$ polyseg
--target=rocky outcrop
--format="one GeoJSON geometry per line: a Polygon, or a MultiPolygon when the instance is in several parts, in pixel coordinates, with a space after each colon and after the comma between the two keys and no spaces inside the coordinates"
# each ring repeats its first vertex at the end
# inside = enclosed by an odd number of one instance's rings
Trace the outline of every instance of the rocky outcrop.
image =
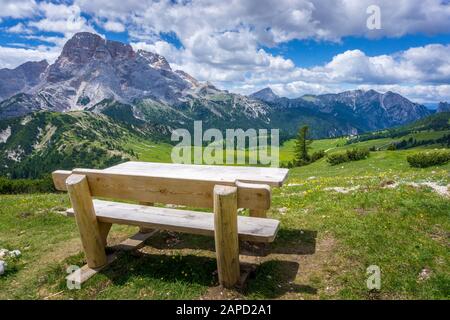
{"type": "Polygon", "coordinates": [[[37,85],[41,80],[41,78],[48,66],[47,60],[43,60],[38,62],[27,62],[21,65],[14,69],[0,69],[0,100],[6,99],[20,92],[24,92],[37,85]]]}

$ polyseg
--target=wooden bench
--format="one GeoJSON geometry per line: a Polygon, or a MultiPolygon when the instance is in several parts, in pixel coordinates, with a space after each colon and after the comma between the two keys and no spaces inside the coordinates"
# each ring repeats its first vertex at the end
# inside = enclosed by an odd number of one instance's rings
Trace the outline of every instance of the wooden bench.
{"type": "Polygon", "coordinates": [[[245,183],[241,182],[218,184],[209,180],[168,178],[86,169],[75,169],[71,171],[56,171],[52,173],[55,189],[68,191],[73,208],[68,210],[68,215],[75,216],[87,262],[88,267],[94,269],[104,267],[108,262],[105,250],[107,236],[113,223],[139,226],[146,229],[157,229],[211,236],[215,238],[219,283],[226,287],[233,287],[238,281],[240,276],[239,253],[239,239],[255,242],[273,242],[280,224],[278,220],[256,217],[237,216],[237,208],[246,208],[258,212],[265,212],[271,206],[271,191],[269,185],[245,183]],[[171,204],[213,209],[213,214],[194,211],[141,205],[93,199],[92,197],[97,197],[131,201],[142,203],[154,203],[171,204]]]}

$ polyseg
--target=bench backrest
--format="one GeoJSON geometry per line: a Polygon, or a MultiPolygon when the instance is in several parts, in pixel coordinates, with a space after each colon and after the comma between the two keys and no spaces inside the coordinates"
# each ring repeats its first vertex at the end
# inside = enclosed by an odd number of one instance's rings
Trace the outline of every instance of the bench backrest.
{"type": "MultiPolygon", "coordinates": [[[[57,190],[67,190],[66,183],[66,179],[72,174],[86,175],[88,182],[91,196],[97,197],[144,202],[183,205],[202,208],[213,208],[213,190],[215,185],[233,185],[228,183],[208,181],[197,179],[183,179],[155,177],[140,175],[132,175],[121,173],[107,173],[101,170],[83,169],[75,169],[72,171],[57,170],[52,173],[54,184],[57,190]]],[[[233,184],[238,188],[237,194],[238,208],[245,208],[257,210],[266,210],[270,208],[271,202],[271,191],[269,185],[257,184],[250,184],[237,181],[233,184]]]]}

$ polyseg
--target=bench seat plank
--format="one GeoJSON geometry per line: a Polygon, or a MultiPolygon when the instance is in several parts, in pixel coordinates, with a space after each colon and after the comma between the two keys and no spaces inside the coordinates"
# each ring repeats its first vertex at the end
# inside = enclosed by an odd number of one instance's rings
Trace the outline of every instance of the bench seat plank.
{"type": "MultiPolygon", "coordinates": [[[[169,208],[153,207],[131,204],[98,200],[94,200],[94,206],[98,221],[103,222],[141,226],[147,228],[151,228],[202,235],[214,236],[214,215],[210,213],[205,213],[187,210],[182,210],[169,208]]],[[[279,221],[272,219],[238,216],[238,229],[239,239],[244,241],[265,242],[273,242],[279,227],[279,221]]],[[[68,215],[74,215],[73,208],[67,210],[68,215]]]]}

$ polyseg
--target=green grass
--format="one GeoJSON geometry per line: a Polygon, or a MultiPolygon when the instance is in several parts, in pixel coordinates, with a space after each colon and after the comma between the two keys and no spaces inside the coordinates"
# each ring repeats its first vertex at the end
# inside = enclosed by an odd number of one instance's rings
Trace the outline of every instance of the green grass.
{"type": "MultiPolygon", "coordinates": [[[[226,291],[226,298],[292,299],[450,299],[450,198],[438,194],[428,187],[410,186],[412,182],[434,181],[441,185],[450,185],[450,164],[422,169],[410,168],[405,158],[416,150],[372,152],[368,159],[331,166],[323,159],[304,167],[291,169],[289,178],[284,187],[273,190],[273,205],[268,215],[281,221],[281,228],[275,242],[267,248],[269,254],[263,257],[254,277],[249,279],[247,289],[238,291],[226,291]],[[377,264],[381,269],[381,291],[371,291],[366,288],[366,267],[377,264]],[[339,193],[328,188],[347,188],[347,193],[339,193]],[[393,189],[384,187],[395,182],[401,184],[393,189]]],[[[217,278],[215,272],[214,243],[212,238],[163,232],[147,242],[147,246],[136,253],[126,254],[108,268],[85,283],[81,290],[68,290],[64,279],[68,265],[81,265],[85,264],[74,220],[62,216],[57,212],[70,205],[66,194],[41,194],[37,195],[0,195],[0,248],[20,249],[24,253],[19,259],[8,261],[8,272],[0,278],[0,299],[191,299],[224,297],[216,290],[217,278]]],[[[152,149],[153,143],[130,141],[134,151],[141,149],[140,160],[165,161],[171,156],[169,146],[161,144],[152,149]]],[[[331,153],[371,143],[385,143],[377,140],[346,146],[343,139],[328,139],[313,142],[311,150],[328,149],[331,153]]],[[[135,231],[133,227],[113,226],[110,242],[117,243],[135,231]]],[[[291,160],[293,141],[288,141],[280,150],[283,159],[291,160]]]]}
{"type": "Polygon", "coordinates": [[[128,140],[125,146],[128,149],[132,149],[137,156],[135,157],[140,161],[163,162],[171,162],[171,155],[172,145],[165,143],[159,143],[148,140],[140,139],[133,138],[128,140]]]}

